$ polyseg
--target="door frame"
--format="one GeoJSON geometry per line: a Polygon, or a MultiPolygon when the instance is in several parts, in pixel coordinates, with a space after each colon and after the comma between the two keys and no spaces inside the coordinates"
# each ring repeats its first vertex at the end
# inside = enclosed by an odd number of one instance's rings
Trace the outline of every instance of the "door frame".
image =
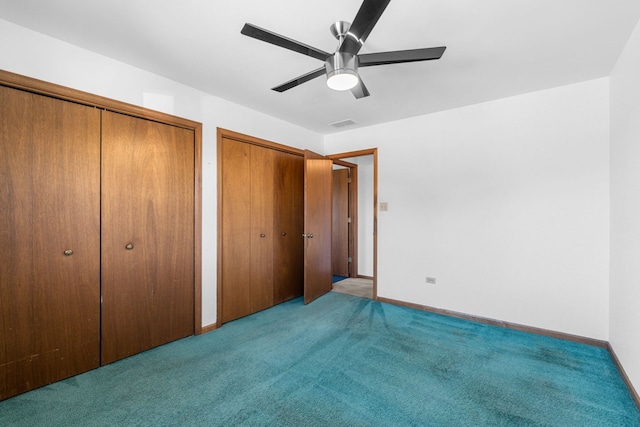
{"type": "MultiPolygon", "coordinates": [[[[335,161],[333,163],[344,165],[350,164],[342,159],[357,157],[361,157],[371,155],[373,156],[373,239],[373,299],[378,300],[377,284],[378,236],[377,228],[378,220],[378,148],[372,148],[360,150],[333,154],[325,156],[335,161]]],[[[355,204],[357,205],[357,200],[355,204]]]]}
{"type": "Polygon", "coordinates": [[[194,263],[194,334],[198,335],[204,332],[202,325],[202,198],[202,123],[159,112],[142,107],[40,80],[9,72],[4,70],[0,70],[0,85],[9,87],[97,108],[187,129],[194,132],[194,263]]]}

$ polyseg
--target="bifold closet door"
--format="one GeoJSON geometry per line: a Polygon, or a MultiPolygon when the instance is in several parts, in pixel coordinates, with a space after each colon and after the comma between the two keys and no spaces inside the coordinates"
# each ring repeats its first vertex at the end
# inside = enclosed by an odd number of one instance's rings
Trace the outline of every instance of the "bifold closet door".
{"type": "Polygon", "coordinates": [[[0,368],[0,400],[63,379],[99,366],[100,336],[100,111],[93,108],[0,86],[0,368]]]}
{"type": "Polygon", "coordinates": [[[220,190],[223,199],[221,216],[222,258],[221,268],[222,284],[222,295],[221,318],[223,323],[245,316],[252,313],[251,302],[251,154],[251,145],[227,138],[222,138],[220,154],[223,160],[221,169],[220,190]]]}
{"type": "Polygon", "coordinates": [[[274,242],[276,238],[273,225],[274,215],[274,165],[275,151],[251,144],[251,217],[250,221],[251,227],[251,311],[256,312],[274,306],[274,242]]]}
{"type": "Polygon", "coordinates": [[[102,363],[105,364],[194,333],[194,131],[115,113],[104,111],[102,122],[102,363]]]}
{"type": "Polygon", "coordinates": [[[304,160],[301,156],[277,151],[275,155],[275,177],[274,242],[273,259],[274,273],[274,305],[303,295],[304,283],[304,240],[301,236],[304,232],[304,218],[303,214],[304,204],[304,160]]]}
{"type": "Polygon", "coordinates": [[[222,166],[221,191],[223,200],[222,207],[222,307],[221,314],[222,322],[227,322],[273,306],[274,302],[274,166],[275,151],[273,150],[228,138],[222,138],[221,154],[223,158],[222,166]]]}

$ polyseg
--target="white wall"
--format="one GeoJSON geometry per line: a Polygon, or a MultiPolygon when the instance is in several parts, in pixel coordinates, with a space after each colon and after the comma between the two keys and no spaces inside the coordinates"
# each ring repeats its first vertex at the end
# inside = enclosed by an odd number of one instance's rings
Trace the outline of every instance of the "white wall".
{"type": "Polygon", "coordinates": [[[217,206],[216,181],[216,126],[296,147],[322,152],[324,139],[320,135],[164,78],[7,22],[0,19],[0,69],[28,76],[129,103],[165,112],[203,123],[203,249],[202,293],[203,297],[203,325],[215,324],[216,318],[217,206]]]}
{"type": "Polygon", "coordinates": [[[640,391],[640,289],[640,78],[640,22],[632,34],[610,77],[611,103],[611,272],[610,280],[611,306],[610,342],[626,371],[636,390],[640,391]]]}
{"type": "Polygon", "coordinates": [[[608,282],[609,278],[609,78],[596,80],[371,127],[325,136],[325,152],[339,152],[379,147],[379,200],[389,202],[389,212],[378,212],[378,296],[605,340],[609,332],[608,282]],[[426,285],[425,276],[437,277],[437,285],[426,285]]]}

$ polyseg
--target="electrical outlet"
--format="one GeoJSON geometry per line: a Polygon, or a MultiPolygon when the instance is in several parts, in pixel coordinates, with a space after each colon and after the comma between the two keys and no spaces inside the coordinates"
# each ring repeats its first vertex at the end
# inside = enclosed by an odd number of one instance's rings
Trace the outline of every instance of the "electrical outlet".
{"type": "Polygon", "coordinates": [[[379,207],[380,207],[380,211],[388,211],[388,202],[380,202],[379,207]]]}
{"type": "Polygon", "coordinates": [[[436,284],[436,278],[432,277],[426,277],[426,283],[432,284],[436,284]]]}

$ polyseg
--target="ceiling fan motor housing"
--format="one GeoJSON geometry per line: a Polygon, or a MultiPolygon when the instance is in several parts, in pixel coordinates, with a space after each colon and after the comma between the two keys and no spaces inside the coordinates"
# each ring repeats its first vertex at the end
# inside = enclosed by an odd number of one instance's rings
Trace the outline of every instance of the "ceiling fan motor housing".
{"type": "Polygon", "coordinates": [[[348,52],[335,52],[334,54],[328,57],[325,63],[326,72],[328,84],[332,89],[339,90],[347,90],[354,86],[348,83],[349,81],[353,82],[355,77],[355,83],[359,79],[357,71],[358,65],[358,57],[348,52]],[[345,86],[340,88],[340,81],[345,81],[345,86]]]}

